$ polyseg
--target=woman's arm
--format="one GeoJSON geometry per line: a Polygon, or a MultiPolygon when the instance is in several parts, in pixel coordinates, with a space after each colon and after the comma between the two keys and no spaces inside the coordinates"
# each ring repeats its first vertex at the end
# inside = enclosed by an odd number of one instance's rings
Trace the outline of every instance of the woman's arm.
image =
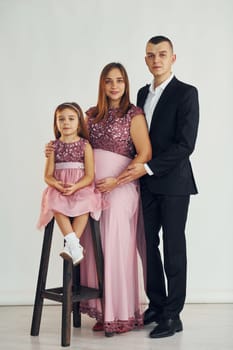
{"type": "Polygon", "coordinates": [[[152,158],[152,150],[151,143],[149,137],[147,124],[144,115],[137,115],[132,119],[131,126],[131,135],[134,145],[136,149],[136,156],[128,166],[126,170],[121,173],[117,178],[117,183],[119,184],[123,183],[127,183],[139,178],[147,173],[143,164],[146,163],[152,158]]]}
{"type": "Polygon", "coordinates": [[[151,159],[152,155],[152,150],[148,132],[147,124],[144,116],[141,114],[132,118],[130,131],[131,137],[135,147],[136,151],[136,156],[132,160],[128,166],[123,172],[119,174],[117,178],[108,178],[98,181],[97,188],[102,192],[108,192],[114,189],[119,183],[123,182],[122,179],[124,179],[124,183],[134,180],[135,179],[131,177],[130,179],[127,178],[128,174],[128,169],[129,169],[139,163],[142,164],[144,170],[145,170],[143,164],[147,162],[151,159]]]}
{"type": "Polygon", "coordinates": [[[151,159],[152,155],[152,150],[150,141],[149,137],[147,124],[144,116],[141,114],[142,115],[137,115],[132,119],[131,124],[131,130],[130,128],[131,137],[133,141],[136,151],[136,156],[129,165],[140,162],[143,163],[147,162],[151,159]]]}

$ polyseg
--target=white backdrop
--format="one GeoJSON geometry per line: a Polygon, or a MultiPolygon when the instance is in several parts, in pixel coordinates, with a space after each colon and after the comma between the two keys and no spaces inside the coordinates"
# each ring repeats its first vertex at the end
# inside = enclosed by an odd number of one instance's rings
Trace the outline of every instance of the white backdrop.
{"type": "MultiPolygon", "coordinates": [[[[76,101],[85,109],[96,103],[99,74],[104,65],[112,61],[119,61],[125,65],[131,82],[131,100],[135,102],[137,90],[152,79],[144,63],[145,42],[151,37],[160,34],[168,35],[174,43],[177,60],[173,69],[178,78],[193,84],[199,89],[201,114],[199,134],[196,149],[192,157],[192,161],[200,195],[192,197],[187,228],[188,262],[188,281],[187,302],[233,302],[233,227],[232,222],[233,210],[233,144],[232,129],[233,71],[232,64],[233,2],[229,0],[178,0],[148,1],[76,0],[0,0],[0,52],[1,159],[0,216],[1,222],[0,283],[0,304],[33,304],[37,278],[43,233],[36,229],[43,183],[44,158],[43,152],[45,143],[52,138],[53,111],[58,104],[64,101],[76,101]]],[[[61,282],[62,260],[58,254],[62,244],[62,236],[56,228],[47,285],[58,286],[61,282]]]]}

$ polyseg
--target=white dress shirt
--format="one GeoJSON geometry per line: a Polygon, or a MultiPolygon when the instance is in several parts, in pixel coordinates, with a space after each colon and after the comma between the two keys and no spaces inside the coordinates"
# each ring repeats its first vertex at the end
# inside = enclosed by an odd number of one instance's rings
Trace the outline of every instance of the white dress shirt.
{"type": "MultiPolygon", "coordinates": [[[[166,87],[170,82],[174,76],[173,72],[167,80],[166,80],[158,86],[154,88],[154,79],[152,82],[149,88],[149,92],[146,99],[144,107],[144,111],[145,113],[148,126],[148,129],[150,129],[153,113],[158,102],[163,92],[166,87]]],[[[145,169],[149,175],[153,175],[154,173],[146,163],[144,165],[145,169]]]]}

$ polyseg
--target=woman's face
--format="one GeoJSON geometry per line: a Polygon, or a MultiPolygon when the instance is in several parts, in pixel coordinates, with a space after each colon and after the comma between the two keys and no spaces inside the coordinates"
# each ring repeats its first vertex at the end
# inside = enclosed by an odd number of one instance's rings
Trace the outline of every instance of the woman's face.
{"type": "Polygon", "coordinates": [[[125,90],[125,82],[121,73],[119,69],[118,68],[114,68],[110,70],[105,79],[105,93],[109,100],[109,106],[115,108],[119,107],[121,99],[124,94],[125,90]]]}

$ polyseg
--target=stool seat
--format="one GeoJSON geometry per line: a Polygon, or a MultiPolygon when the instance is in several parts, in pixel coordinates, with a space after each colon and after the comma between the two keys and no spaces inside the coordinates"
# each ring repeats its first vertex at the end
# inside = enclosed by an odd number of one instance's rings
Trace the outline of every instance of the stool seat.
{"type": "Polygon", "coordinates": [[[54,218],[46,225],[44,232],[44,236],[39,269],[35,299],[32,318],[31,331],[31,336],[38,336],[39,334],[42,312],[44,299],[49,299],[61,303],[62,307],[61,346],[70,346],[71,322],[71,313],[73,310],[73,327],[81,327],[81,315],[79,309],[80,300],[100,298],[102,302],[103,288],[103,257],[100,233],[99,227],[99,223],[90,217],[89,220],[95,257],[98,281],[98,289],[86,287],[80,285],[80,266],[73,266],[72,260],[64,260],[63,265],[63,285],[64,286],[46,289],[46,284],[50,253],[52,242],[54,223],[54,218]]]}

